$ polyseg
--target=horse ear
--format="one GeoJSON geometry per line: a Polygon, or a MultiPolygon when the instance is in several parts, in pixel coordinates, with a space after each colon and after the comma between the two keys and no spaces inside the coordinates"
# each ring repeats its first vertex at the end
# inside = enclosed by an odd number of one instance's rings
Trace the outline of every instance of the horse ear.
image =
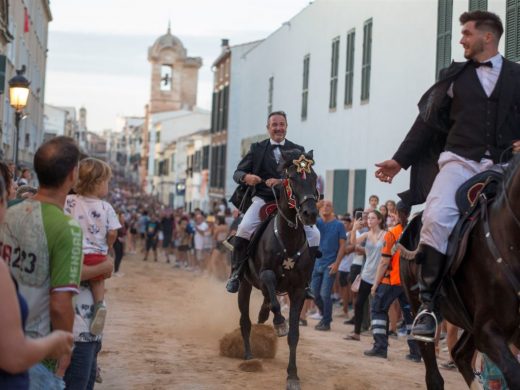
{"type": "Polygon", "coordinates": [[[312,160],[313,158],[313,150],[310,150],[307,154],[312,160]]]}

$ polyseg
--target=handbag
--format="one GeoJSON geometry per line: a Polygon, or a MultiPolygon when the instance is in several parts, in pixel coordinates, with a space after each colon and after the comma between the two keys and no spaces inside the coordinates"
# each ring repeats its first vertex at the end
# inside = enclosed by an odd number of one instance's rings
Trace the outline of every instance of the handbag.
{"type": "Polygon", "coordinates": [[[352,282],[351,290],[352,292],[357,293],[359,290],[360,285],[361,281],[361,276],[362,275],[358,274],[355,279],[353,283],[352,282]]]}

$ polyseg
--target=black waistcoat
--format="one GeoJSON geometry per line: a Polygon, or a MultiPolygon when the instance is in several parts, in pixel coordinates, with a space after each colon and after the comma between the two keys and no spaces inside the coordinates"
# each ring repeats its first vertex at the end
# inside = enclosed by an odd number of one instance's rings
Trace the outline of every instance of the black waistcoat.
{"type": "Polygon", "coordinates": [[[448,135],[445,149],[470,160],[480,161],[487,151],[491,153],[492,158],[497,162],[501,151],[497,134],[497,114],[502,71],[491,95],[487,96],[479,80],[476,70],[473,66],[467,66],[453,84],[453,100],[451,106],[450,118],[452,122],[448,135]]]}
{"type": "MultiPolygon", "coordinates": [[[[278,164],[274,156],[273,149],[273,145],[268,145],[266,149],[265,154],[263,157],[261,166],[258,172],[258,176],[264,180],[264,181],[270,178],[279,178],[282,176],[278,171],[278,164]]],[[[263,183],[259,183],[256,187],[255,195],[267,201],[271,201],[275,199],[274,198],[272,190],[263,183]]],[[[287,142],[284,146],[280,146],[281,150],[287,150],[287,142]]]]}

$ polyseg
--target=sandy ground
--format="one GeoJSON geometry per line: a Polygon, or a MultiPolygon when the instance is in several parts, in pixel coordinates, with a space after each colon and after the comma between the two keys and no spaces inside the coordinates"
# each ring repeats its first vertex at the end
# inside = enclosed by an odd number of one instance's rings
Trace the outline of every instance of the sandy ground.
{"type": "MultiPolygon", "coordinates": [[[[124,275],[107,280],[107,297],[109,312],[103,346],[99,359],[104,382],[95,389],[285,389],[286,369],[288,358],[287,338],[279,339],[278,352],[275,359],[263,361],[265,371],[254,373],[243,372],[238,369],[239,360],[219,356],[218,340],[224,335],[237,327],[239,315],[235,295],[226,294],[223,283],[212,278],[178,269],[164,263],[144,262],[136,254],[124,257],[121,269],[124,275]]],[[[341,337],[352,330],[352,326],[343,324],[344,318],[335,317],[331,332],[319,332],[312,329],[317,321],[309,320],[309,326],[301,328],[297,362],[303,390],[318,389],[425,389],[423,365],[404,360],[407,348],[404,340],[391,339],[388,360],[364,357],[363,351],[371,347],[371,336],[362,336],[361,342],[345,341],[341,337]]],[[[461,376],[456,372],[441,370],[446,383],[446,389],[466,389],[461,376]]],[[[250,317],[256,319],[260,303],[260,293],[255,291],[250,317]]],[[[445,361],[448,355],[442,352],[440,360],[445,361]]]]}

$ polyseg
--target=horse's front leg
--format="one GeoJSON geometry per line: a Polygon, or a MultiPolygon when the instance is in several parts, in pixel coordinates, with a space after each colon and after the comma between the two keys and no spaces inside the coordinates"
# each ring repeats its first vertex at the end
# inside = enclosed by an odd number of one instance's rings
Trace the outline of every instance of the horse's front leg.
{"type": "Polygon", "coordinates": [[[249,360],[253,358],[250,343],[251,323],[249,315],[249,311],[250,297],[252,289],[252,285],[248,281],[244,279],[240,284],[238,295],[238,301],[239,309],[241,314],[240,319],[240,324],[241,332],[243,340],[245,353],[244,359],[249,360]]]}
{"type": "Polygon", "coordinates": [[[444,390],[444,381],[439,371],[436,358],[435,345],[434,343],[428,343],[420,341],[416,341],[418,343],[426,370],[425,376],[426,384],[428,390],[444,390]]]}
{"type": "Polygon", "coordinates": [[[288,375],[287,380],[287,390],[300,390],[300,385],[299,378],[297,374],[296,359],[296,351],[299,338],[299,321],[301,312],[305,299],[305,292],[304,288],[299,288],[289,293],[290,303],[289,326],[288,340],[289,350],[290,348],[289,362],[287,370],[288,375]]]}
{"type": "Polygon", "coordinates": [[[274,316],[273,322],[276,333],[278,337],[282,337],[287,335],[288,331],[285,319],[281,314],[280,305],[277,299],[276,292],[276,277],[275,273],[271,270],[265,270],[260,273],[260,278],[269,297],[271,305],[271,311],[273,312],[274,316]]]}
{"type": "Polygon", "coordinates": [[[471,363],[476,348],[474,340],[472,334],[465,330],[461,337],[459,339],[451,352],[452,356],[457,367],[464,378],[464,379],[470,388],[475,380],[475,377],[471,363]]]}

